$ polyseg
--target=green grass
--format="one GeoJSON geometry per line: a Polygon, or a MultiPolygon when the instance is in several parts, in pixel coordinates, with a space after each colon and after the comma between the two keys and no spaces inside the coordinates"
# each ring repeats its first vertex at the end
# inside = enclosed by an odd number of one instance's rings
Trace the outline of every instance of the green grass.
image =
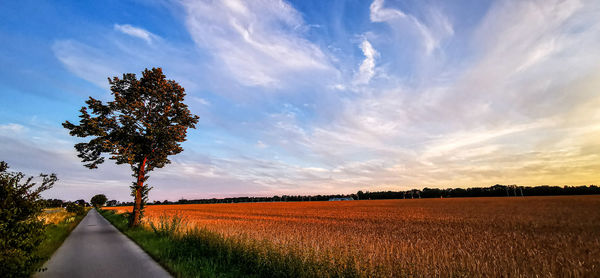
{"type": "Polygon", "coordinates": [[[77,215],[73,217],[65,219],[65,220],[57,224],[51,224],[47,225],[45,232],[45,238],[36,250],[35,254],[43,259],[32,269],[39,270],[42,266],[62,244],[72,231],[79,223],[85,216],[85,214],[81,215],[77,215]]]}
{"type": "Polygon", "coordinates": [[[227,238],[205,229],[198,229],[184,233],[178,232],[178,221],[171,219],[161,220],[153,229],[145,228],[129,228],[127,216],[123,214],[116,214],[112,211],[100,211],[105,218],[139,245],[143,249],[175,276],[180,277],[355,277],[357,272],[353,269],[342,269],[308,258],[299,256],[292,251],[283,250],[266,241],[258,241],[245,238],[227,238]]]}

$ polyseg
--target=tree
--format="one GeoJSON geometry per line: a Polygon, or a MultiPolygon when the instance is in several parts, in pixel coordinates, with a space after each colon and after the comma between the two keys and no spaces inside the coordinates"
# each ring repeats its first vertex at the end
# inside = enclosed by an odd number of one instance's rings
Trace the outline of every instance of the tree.
{"type": "Polygon", "coordinates": [[[103,194],[97,194],[91,198],[90,203],[94,206],[98,208],[102,207],[106,202],[107,201],[107,197],[103,194]]]}
{"type": "Polygon", "coordinates": [[[31,274],[33,266],[42,259],[34,254],[35,250],[43,240],[45,230],[43,221],[38,218],[45,204],[41,197],[42,192],[52,187],[57,179],[55,174],[48,175],[40,174],[42,181],[41,185],[36,188],[32,176],[22,181],[25,175],[19,172],[15,173],[7,171],[8,167],[7,163],[0,161],[0,272],[2,277],[27,277],[31,274]]]}
{"type": "Polygon", "coordinates": [[[358,200],[362,200],[365,199],[365,195],[363,191],[358,191],[357,194],[358,200]]]}
{"type": "Polygon", "coordinates": [[[59,199],[46,199],[48,200],[44,200],[45,206],[45,207],[50,208],[63,207],[64,205],[64,201],[59,199]]]}
{"type": "Polygon", "coordinates": [[[123,74],[122,80],[114,76],[109,82],[114,100],[106,103],[91,97],[86,101],[87,107],[82,107],[80,111],[80,124],[76,125],[67,121],[62,125],[70,131],[70,135],[80,137],[93,137],[87,142],[75,144],[78,155],[89,169],[94,169],[105,160],[104,154],[109,154],[111,159],[116,161],[116,164],[129,164],[136,180],[131,187],[134,198],[134,205],[131,226],[139,225],[147,195],[150,188],[145,182],[148,178],[147,173],[156,168],[161,168],[170,162],[167,156],[177,154],[184,150],[179,144],[185,140],[188,127],[194,129],[199,117],[191,113],[184,101],[185,93],[183,87],[173,80],[167,80],[161,68],[145,69],[139,81],[133,73],[123,74]]]}
{"type": "Polygon", "coordinates": [[[76,199],[75,203],[80,206],[83,207],[87,206],[86,205],[86,204],[85,200],[81,199],[77,200],[76,199]]]}

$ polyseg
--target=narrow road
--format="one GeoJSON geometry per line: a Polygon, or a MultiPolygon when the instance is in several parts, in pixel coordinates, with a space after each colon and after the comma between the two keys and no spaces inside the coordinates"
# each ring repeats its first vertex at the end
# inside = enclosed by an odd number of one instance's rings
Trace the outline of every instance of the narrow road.
{"type": "Polygon", "coordinates": [[[33,277],[84,277],[88,278],[103,277],[172,277],[168,273],[138,246],[119,231],[96,211],[93,208],[72,232],[62,245],[44,266],[48,269],[44,272],[39,272],[33,277]]]}

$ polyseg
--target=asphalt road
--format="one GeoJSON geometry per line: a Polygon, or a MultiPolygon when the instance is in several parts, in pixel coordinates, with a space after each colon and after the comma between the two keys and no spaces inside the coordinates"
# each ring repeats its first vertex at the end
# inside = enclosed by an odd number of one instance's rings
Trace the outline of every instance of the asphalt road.
{"type": "Polygon", "coordinates": [[[99,277],[171,277],[168,273],[138,246],[114,227],[93,208],[73,231],[61,246],[44,266],[48,269],[43,272],[39,272],[33,277],[84,277],[88,278],[99,277]]]}

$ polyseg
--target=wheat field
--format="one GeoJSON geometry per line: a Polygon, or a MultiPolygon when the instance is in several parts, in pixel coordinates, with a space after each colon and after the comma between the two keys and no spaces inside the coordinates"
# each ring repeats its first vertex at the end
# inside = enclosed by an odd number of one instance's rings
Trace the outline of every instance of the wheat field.
{"type": "MultiPolygon", "coordinates": [[[[228,238],[237,238],[241,244],[249,242],[267,242],[284,253],[292,253],[303,259],[323,262],[339,268],[350,269],[358,276],[372,277],[423,276],[565,277],[591,277],[600,274],[600,196],[556,196],[550,197],[478,198],[384,200],[372,200],[329,202],[293,202],[146,206],[146,224],[167,217],[180,216],[185,226],[181,233],[197,227],[216,232],[228,238]]],[[[119,211],[130,211],[131,207],[107,208],[119,211]]]]}
{"type": "Polygon", "coordinates": [[[66,220],[67,224],[75,220],[76,213],[67,212],[65,208],[46,208],[38,218],[44,222],[44,224],[58,224],[66,220]]]}

